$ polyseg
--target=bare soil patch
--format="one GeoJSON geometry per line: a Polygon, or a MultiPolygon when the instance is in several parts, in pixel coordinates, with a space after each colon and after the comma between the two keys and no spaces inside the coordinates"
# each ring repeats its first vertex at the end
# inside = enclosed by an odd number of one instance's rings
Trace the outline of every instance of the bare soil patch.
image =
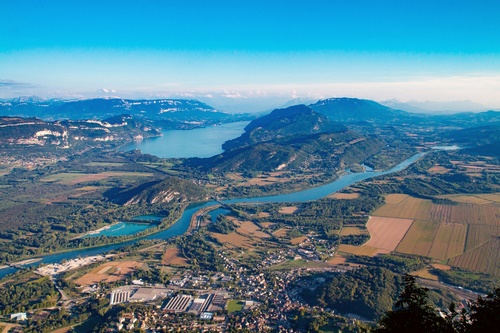
{"type": "Polygon", "coordinates": [[[168,248],[163,255],[162,264],[168,265],[181,266],[188,266],[188,262],[187,262],[186,258],[184,258],[178,248],[168,248]]]}
{"type": "Polygon", "coordinates": [[[298,207],[296,206],[289,206],[285,207],[282,207],[279,209],[279,213],[282,214],[293,214],[297,212],[298,211],[298,207]]]}
{"type": "Polygon", "coordinates": [[[367,229],[358,227],[343,227],[340,234],[341,236],[358,235],[366,234],[368,233],[367,229]]]}
{"type": "Polygon", "coordinates": [[[227,234],[212,233],[212,235],[216,238],[219,243],[225,245],[229,244],[235,247],[241,248],[242,247],[249,248],[253,248],[254,246],[250,239],[249,238],[239,234],[235,232],[231,232],[233,233],[227,234]]]}
{"type": "Polygon", "coordinates": [[[434,281],[438,281],[438,276],[435,275],[430,272],[429,269],[420,269],[422,270],[415,271],[410,273],[410,275],[416,276],[421,278],[430,280],[434,281]]]}
{"type": "Polygon", "coordinates": [[[437,263],[433,263],[435,264],[431,264],[432,267],[439,270],[448,271],[452,269],[452,267],[451,266],[437,263]]]}
{"type": "Polygon", "coordinates": [[[335,265],[344,264],[346,262],[346,258],[342,257],[344,256],[337,255],[326,261],[330,264],[335,265]]]}
{"type": "Polygon", "coordinates": [[[359,198],[361,194],[357,193],[336,193],[327,197],[330,197],[328,198],[341,199],[350,200],[359,198]]]}
{"type": "Polygon", "coordinates": [[[405,219],[381,217],[370,217],[367,224],[367,228],[371,236],[370,240],[366,244],[366,246],[393,251],[394,251],[403,238],[413,222],[411,219],[405,219]]]}
{"type": "Polygon", "coordinates": [[[86,274],[74,281],[77,284],[82,285],[89,285],[96,284],[102,281],[107,282],[113,282],[123,280],[129,273],[135,271],[144,264],[136,261],[121,261],[119,262],[108,262],[95,268],[90,272],[86,274]]]}
{"type": "Polygon", "coordinates": [[[281,228],[277,230],[273,233],[274,236],[279,237],[286,237],[288,233],[289,228],[281,228]]]}
{"type": "Polygon", "coordinates": [[[292,238],[290,241],[291,244],[295,245],[299,244],[303,242],[307,239],[307,236],[302,236],[300,237],[292,238]]]}
{"type": "Polygon", "coordinates": [[[241,226],[236,230],[240,233],[245,235],[254,236],[260,238],[268,238],[270,237],[267,233],[262,232],[260,228],[252,222],[248,221],[246,221],[241,224],[241,226]]]}
{"type": "Polygon", "coordinates": [[[385,200],[386,204],[394,204],[396,205],[400,203],[408,197],[408,195],[404,194],[390,194],[385,196],[385,200]]]}
{"type": "Polygon", "coordinates": [[[259,177],[249,179],[249,180],[244,184],[248,186],[248,185],[252,186],[253,185],[257,185],[259,186],[273,184],[279,182],[284,182],[288,181],[285,179],[281,179],[274,177],[259,176],[259,177]]]}
{"type": "Polygon", "coordinates": [[[434,166],[428,169],[427,171],[432,174],[442,174],[447,173],[451,170],[449,169],[439,165],[434,165],[434,166]]]}
{"type": "Polygon", "coordinates": [[[225,177],[231,180],[238,181],[242,181],[243,179],[242,175],[239,173],[228,173],[224,175],[226,176],[225,177]]]}

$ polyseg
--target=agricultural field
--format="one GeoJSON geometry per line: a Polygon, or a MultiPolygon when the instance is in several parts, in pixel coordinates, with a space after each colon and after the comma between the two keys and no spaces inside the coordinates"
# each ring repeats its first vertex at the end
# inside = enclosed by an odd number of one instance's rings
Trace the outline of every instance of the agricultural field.
{"type": "Polygon", "coordinates": [[[438,197],[443,198],[451,200],[460,203],[484,204],[500,204],[500,193],[495,193],[493,194],[488,194],[466,195],[443,195],[438,197]]]}
{"type": "Polygon", "coordinates": [[[383,217],[370,217],[367,223],[367,228],[371,236],[370,240],[364,245],[370,247],[392,251],[394,251],[409,229],[413,222],[411,219],[406,219],[383,217]]]}
{"type": "Polygon", "coordinates": [[[260,238],[270,238],[270,235],[266,233],[261,231],[261,230],[257,225],[252,222],[248,221],[244,221],[246,222],[241,223],[240,227],[237,230],[238,233],[248,236],[254,236],[260,238]]]}
{"type": "Polygon", "coordinates": [[[266,218],[270,216],[271,215],[267,212],[259,212],[257,216],[259,218],[266,218]]]}
{"type": "Polygon", "coordinates": [[[347,260],[345,257],[338,255],[336,255],[327,261],[328,264],[334,265],[338,265],[345,264],[347,260]]]}
{"type": "Polygon", "coordinates": [[[329,195],[328,198],[339,199],[349,200],[356,199],[360,197],[360,194],[358,193],[334,193],[333,195],[329,195]]]}
{"type": "Polygon", "coordinates": [[[241,184],[241,186],[255,186],[253,185],[261,186],[273,184],[280,182],[287,182],[290,180],[287,178],[277,178],[277,177],[261,175],[257,177],[249,179],[244,183],[241,184]]]}
{"type": "Polygon", "coordinates": [[[435,275],[430,272],[429,269],[423,268],[425,269],[423,269],[416,271],[410,273],[410,275],[416,276],[421,278],[434,281],[438,281],[438,276],[435,275]]]}
{"type": "Polygon", "coordinates": [[[299,236],[301,237],[292,238],[290,241],[291,244],[296,245],[300,244],[308,239],[307,236],[299,236]]]}
{"type": "Polygon", "coordinates": [[[376,248],[364,245],[362,246],[357,246],[344,244],[340,244],[338,250],[340,253],[344,253],[356,255],[361,256],[374,256],[381,253],[387,253],[391,251],[386,251],[376,248]]]}
{"type": "MultiPolygon", "coordinates": [[[[271,227],[275,225],[275,223],[269,222],[262,222],[261,224],[265,229],[266,227],[266,229],[271,227]]],[[[261,214],[260,212],[259,214],[261,214]]]]}
{"type": "Polygon", "coordinates": [[[428,173],[433,174],[442,174],[450,172],[451,170],[447,168],[440,165],[435,165],[433,166],[427,170],[428,173]]]}
{"type": "Polygon", "coordinates": [[[343,227],[340,233],[341,236],[358,235],[368,234],[368,232],[366,228],[356,227],[343,227]]]}
{"type": "Polygon", "coordinates": [[[463,203],[455,206],[449,205],[432,205],[430,213],[430,220],[437,222],[470,224],[487,225],[500,225],[500,207],[498,207],[491,205],[463,203]]]}
{"type": "Polygon", "coordinates": [[[288,231],[292,229],[290,228],[281,228],[272,233],[274,234],[273,235],[277,237],[282,238],[286,237],[288,235],[288,231]]]}
{"type": "Polygon", "coordinates": [[[143,265],[143,263],[135,261],[115,261],[105,263],[93,269],[88,273],[76,279],[74,283],[84,286],[87,286],[99,283],[100,282],[114,282],[124,280],[127,275],[143,265]]]}
{"type": "Polygon", "coordinates": [[[385,203],[387,204],[391,204],[396,205],[400,203],[404,200],[408,198],[409,196],[405,194],[390,194],[385,196],[385,203]]]}
{"type": "Polygon", "coordinates": [[[108,171],[110,172],[104,172],[92,174],[90,173],[64,173],[54,174],[41,179],[42,182],[50,182],[59,183],[67,185],[74,185],[80,183],[93,181],[97,181],[111,177],[150,177],[154,175],[152,173],[142,172],[124,172],[120,171],[114,172],[108,171]]]}
{"type": "Polygon", "coordinates": [[[462,254],[464,252],[467,230],[467,225],[463,224],[455,224],[441,223],[438,230],[429,252],[428,256],[432,258],[443,260],[448,258],[462,254]]]}
{"type": "Polygon", "coordinates": [[[243,181],[244,179],[244,178],[241,173],[226,173],[225,176],[228,179],[235,181],[243,181]]]}
{"type": "MultiPolygon", "coordinates": [[[[427,220],[429,217],[429,212],[432,205],[431,201],[408,196],[396,204],[391,203],[387,203],[372,213],[373,216],[390,217],[400,218],[407,219],[416,219],[427,220]]],[[[387,196],[390,197],[389,201],[394,201],[400,198],[387,196]]]]}
{"type": "Polygon", "coordinates": [[[494,238],[482,245],[459,256],[453,258],[449,260],[449,265],[469,270],[487,273],[497,276],[500,276],[500,241],[498,238],[494,238]]]}
{"type": "Polygon", "coordinates": [[[297,212],[298,211],[298,207],[296,206],[285,206],[280,208],[279,211],[280,214],[293,214],[297,212]]]}
{"type": "Polygon", "coordinates": [[[254,245],[253,241],[248,237],[239,234],[235,232],[232,232],[228,234],[223,234],[212,232],[213,237],[217,239],[217,242],[230,249],[237,248],[242,248],[253,249],[254,245]]]}
{"type": "Polygon", "coordinates": [[[398,252],[419,255],[423,256],[427,256],[431,248],[436,234],[439,228],[439,223],[434,223],[429,221],[419,220],[415,220],[405,236],[395,250],[398,252]]]}
{"type": "Polygon", "coordinates": [[[86,166],[95,167],[120,167],[125,165],[125,163],[117,162],[90,162],[86,164],[86,166]]]}
{"type": "Polygon", "coordinates": [[[494,237],[500,237],[500,226],[480,225],[469,225],[469,228],[467,238],[466,247],[466,251],[469,251],[485,243],[494,237]]]}
{"type": "Polygon", "coordinates": [[[162,264],[166,265],[179,266],[188,266],[188,262],[187,262],[186,258],[183,257],[178,248],[167,248],[163,256],[162,260],[162,264]]]}
{"type": "MultiPolygon", "coordinates": [[[[438,260],[448,260],[449,265],[498,275],[497,268],[500,258],[494,254],[500,234],[500,207],[496,201],[499,194],[479,194],[467,196],[443,196],[439,197],[457,201],[456,205],[435,204],[428,200],[414,198],[410,196],[399,194],[386,195],[386,204],[375,211],[373,215],[379,218],[414,218],[415,220],[402,237],[398,235],[391,236],[389,232],[395,232],[392,227],[384,227],[380,224],[378,233],[386,238],[378,238],[377,231],[373,229],[378,223],[372,224],[372,216],[367,225],[371,238],[365,246],[390,250],[402,253],[425,256],[438,260]]],[[[347,248],[348,252],[354,254],[357,250],[347,248]]]]}

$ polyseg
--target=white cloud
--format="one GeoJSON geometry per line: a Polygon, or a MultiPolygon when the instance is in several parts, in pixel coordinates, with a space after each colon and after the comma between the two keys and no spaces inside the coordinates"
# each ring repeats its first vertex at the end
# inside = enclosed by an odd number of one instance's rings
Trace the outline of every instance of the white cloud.
{"type": "Polygon", "coordinates": [[[114,89],[102,88],[98,90],[98,92],[103,93],[116,93],[116,90],[114,89]]]}

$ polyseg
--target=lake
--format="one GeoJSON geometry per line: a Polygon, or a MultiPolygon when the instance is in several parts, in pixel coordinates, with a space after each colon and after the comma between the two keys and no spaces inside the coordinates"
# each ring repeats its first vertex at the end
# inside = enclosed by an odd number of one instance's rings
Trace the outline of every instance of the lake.
{"type": "Polygon", "coordinates": [[[221,147],[224,142],[238,137],[243,133],[245,128],[249,121],[244,121],[188,130],[168,130],[162,131],[162,136],[154,138],[146,139],[127,144],[120,148],[121,151],[127,151],[137,149],[141,150],[142,153],[149,154],[164,158],[171,158],[210,157],[224,152],[221,147]]]}

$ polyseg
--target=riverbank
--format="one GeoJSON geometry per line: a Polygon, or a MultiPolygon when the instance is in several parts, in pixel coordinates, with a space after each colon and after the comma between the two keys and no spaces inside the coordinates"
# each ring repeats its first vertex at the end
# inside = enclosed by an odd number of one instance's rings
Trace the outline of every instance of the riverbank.
{"type": "Polygon", "coordinates": [[[83,258],[73,259],[63,263],[57,263],[51,264],[41,267],[36,270],[37,273],[44,276],[50,275],[51,276],[65,272],[73,269],[79,267],[88,265],[94,263],[104,261],[109,258],[116,256],[113,254],[108,254],[110,255],[105,255],[91,256],[83,258]]]}
{"type": "Polygon", "coordinates": [[[190,223],[188,228],[187,233],[191,233],[192,231],[196,230],[200,227],[201,223],[201,220],[205,214],[211,211],[221,207],[220,203],[217,205],[202,208],[197,211],[191,216],[190,223]]]}
{"type": "Polygon", "coordinates": [[[31,258],[33,259],[28,259],[16,262],[11,263],[6,266],[9,266],[14,267],[18,267],[20,266],[32,264],[37,262],[41,260],[41,258],[31,258]]]}
{"type": "Polygon", "coordinates": [[[88,232],[75,237],[69,240],[74,240],[97,234],[105,230],[107,230],[120,223],[121,222],[118,222],[111,224],[88,232]]]}
{"type": "MultiPolygon", "coordinates": [[[[153,228],[150,228],[143,231],[137,236],[133,235],[124,239],[122,238],[115,242],[92,245],[93,246],[70,247],[46,253],[41,253],[27,257],[23,256],[16,259],[25,262],[29,260],[33,262],[24,265],[31,265],[36,262],[40,262],[42,264],[55,262],[65,260],[71,260],[78,256],[89,255],[94,255],[105,252],[111,251],[139,240],[144,239],[151,238],[157,234],[161,234],[167,231],[172,227],[183,217],[183,213],[189,205],[189,203],[182,203],[172,212],[180,215],[169,223],[161,227],[161,222],[157,229],[153,228]],[[74,258],[67,255],[71,253],[75,253],[74,258]]],[[[14,262],[12,263],[7,263],[0,267],[0,279],[6,275],[14,272],[5,273],[8,269],[12,269],[12,265],[18,262],[14,262]]],[[[119,222],[99,229],[106,229],[120,223],[119,222]]],[[[70,240],[76,239],[75,237],[70,240]]]]}

